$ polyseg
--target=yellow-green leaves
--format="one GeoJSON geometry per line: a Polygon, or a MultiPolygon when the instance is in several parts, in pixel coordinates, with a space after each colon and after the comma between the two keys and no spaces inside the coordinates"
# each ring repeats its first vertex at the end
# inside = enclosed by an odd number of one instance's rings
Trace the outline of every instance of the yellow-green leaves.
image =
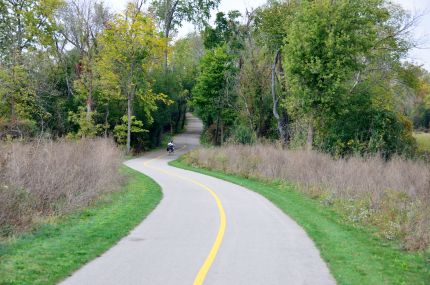
{"type": "MultiPolygon", "coordinates": [[[[153,20],[147,15],[140,11],[136,5],[129,4],[124,13],[115,15],[113,19],[108,25],[107,29],[103,32],[99,39],[101,47],[96,66],[97,72],[100,78],[100,86],[105,97],[110,98],[122,98],[127,100],[127,130],[126,139],[128,152],[131,148],[131,136],[133,132],[132,123],[133,105],[135,98],[139,100],[145,114],[148,124],[152,123],[152,112],[156,110],[158,101],[169,103],[167,97],[162,94],[156,94],[152,92],[151,85],[149,78],[149,73],[152,68],[160,62],[165,41],[156,30],[153,20]]],[[[117,136],[121,141],[123,136],[117,136]]],[[[116,133],[122,133],[117,130],[116,133]]]]}
{"type": "Polygon", "coordinates": [[[128,96],[141,95],[145,98],[149,96],[143,96],[150,89],[147,77],[146,75],[151,68],[160,61],[164,41],[156,31],[155,26],[151,18],[141,12],[136,12],[134,6],[129,6],[124,14],[117,14],[100,37],[99,42],[102,47],[97,62],[96,68],[100,77],[100,81],[103,91],[111,96],[123,95],[126,99],[128,96]]]}

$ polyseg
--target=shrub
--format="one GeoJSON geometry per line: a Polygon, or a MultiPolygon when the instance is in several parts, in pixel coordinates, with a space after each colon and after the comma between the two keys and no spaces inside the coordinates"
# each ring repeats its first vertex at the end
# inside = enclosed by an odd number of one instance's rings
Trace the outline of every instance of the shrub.
{"type": "Polygon", "coordinates": [[[359,94],[351,97],[349,106],[345,106],[344,111],[320,122],[317,128],[314,144],[317,149],[331,154],[337,157],[355,154],[363,155],[380,153],[384,158],[389,158],[394,155],[403,155],[414,156],[416,149],[416,144],[412,134],[412,124],[405,116],[374,103],[371,99],[370,95],[364,95],[359,94]]]}
{"type": "Polygon", "coordinates": [[[71,211],[79,207],[86,205],[95,199],[102,193],[113,190],[121,180],[118,171],[121,160],[121,154],[112,141],[105,139],[96,139],[92,140],[68,141],[46,141],[27,143],[5,143],[0,146],[0,227],[3,234],[8,234],[14,231],[25,229],[38,219],[53,215],[60,215],[71,211]]]}
{"type": "Polygon", "coordinates": [[[242,126],[244,125],[239,125],[238,127],[234,129],[232,141],[241,144],[254,144],[256,140],[256,134],[248,127],[242,126]]]}
{"type": "Polygon", "coordinates": [[[29,120],[18,120],[14,122],[0,118],[0,140],[7,140],[15,138],[19,138],[32,137],[36,132],[36,126],[34,122],[29,120]]]}

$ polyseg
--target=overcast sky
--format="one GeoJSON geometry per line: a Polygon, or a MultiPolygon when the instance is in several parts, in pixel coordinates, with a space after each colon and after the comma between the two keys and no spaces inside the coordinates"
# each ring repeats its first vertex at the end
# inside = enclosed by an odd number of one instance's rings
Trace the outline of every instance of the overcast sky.
{"type": "MultiPolygon", "coordinates": [[[[419,15],[423,14],[418,25],[414,31],[414,37],[420,44],[420,48],[412,50],[408,60],[415,62],[415,63],[424,65],[430,72],[430,0],[392,0],[393,2],[401,5],[406,9],[412,12],[413,15],[419,15]]],[[[247,8],[255,8],[267,2],[266,0],[221,0],[221,4],[218,10],[225,12],[232,10],[238,10],[242,12],[245,12],[247,8]]],[[[128,1],[126,0],[104,0],[105,3],[115,11],[121,11],[125,6],[128,1]]],[[[185,24],[179,31],[179,36],[182,36],[194,30],[193,26],[189,24],[185,24]]]]}

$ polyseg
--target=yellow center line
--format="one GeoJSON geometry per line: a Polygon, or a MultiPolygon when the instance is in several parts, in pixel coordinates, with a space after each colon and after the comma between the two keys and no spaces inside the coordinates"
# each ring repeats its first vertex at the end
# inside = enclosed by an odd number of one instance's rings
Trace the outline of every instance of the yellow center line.
{"type": "MultiPolygon", "coordinates": [[[[154,161],[163,157],[168,154],[164,154],[149,160],[144,163],[145,166],[156,170],[192,183],[201,187],[210,193],[214,199],[218,208],[220,222],[218,232],[214,243],[206,259],[200,269],[192,285],[202,285],[209,270],[212,265],[221,245],[224,235],[226,227],[226,217],[224,209],[220,199],[215,192],[210,188],[204,184],[194,179],[179,175],[173,172],[149,165],[150,162],[154,161]]],[[[187,146],[183,146],[180,150],[185,149],[187,146]]]]}

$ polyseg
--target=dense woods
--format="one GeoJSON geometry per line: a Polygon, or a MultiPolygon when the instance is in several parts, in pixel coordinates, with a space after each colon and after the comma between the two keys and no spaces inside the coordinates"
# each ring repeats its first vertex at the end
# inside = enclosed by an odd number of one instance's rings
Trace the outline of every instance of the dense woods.
{"type": "Polygon", "coordinates": [[[403,61],[407,53],[414,45],[409,31],[417,20],[397,6],[384,1],[303,1],[299,3],[292,1],[273,1],[265,6],[245,15],[244,24],[239,24],[236,13],[218,14],[214,28],[208,26],[202,34],[207,52],[200,65],[200,75],[193,93],[192,102],[197,111],[201,113],[207,128],[206,136],[217,145],[229,139],[243,143],[250,143],[260,138],[280,139],[287,148],[305,147],[327,152],[337,157],[354,154],[380,153],[386,158],[396,153],[412,155],[416,148],[412,133],[412,119],[416,126],[427,127],[425,120],[426,100],[429,94],[429,73],[420,67],[403,61]]]}
{"type": "Polygon", "coordinates": [[[38,137],[51,138],[93,138],[99,136],[113,136],[118,144],[126,144],[128,152],[132,148],[138,151],[159,145],[163,134],[167,132],[174,133],[184,128],[187,98],[193,85],[198,58],[202,53],[199,36],[192,36],[172,42],[173,35],[184,20],[203,26],[210,17],[210,9],[217,7],[218,1],[180,1],[176,3],[169,1],[152,1],[149,6],[143,1],[130,2],[122,13],[114,13],[100,1],[92,0],[37,0],[0,1],[0,136],[1,140],[26,139],[38,137]]]}
{"type": "Polygon", "coordinates": [[[308,148],[327,152],[337,157],[353,154],[380,153],[386,158],[394,154],[413,155],[416,149],[412,128],[427,129],[430,121],[429,93],[430,77],[426,70],[404,60],[408,52],[415,44],[409,33],[417,20],[398,6],[383,0],[335,1],[269,1],[266,5],[241,15],[238,11],[218,12],[212,26],[208,23],[212,12],[219,5],[219,1],[133,1],[120,13],[114,13],[99,0],[15,0],[1,1],[0,8],[0,139],[5,140],[40,137],[58,138],[63,137],[74,138],[112,136],[117,142],[137,151],[160,145],[163,133],[183,130],[187,108],[191,107],[205,122],[205,141],[218,145],[228,142],[250,143],[260,140],[281,140],[286,148],[308,148]],[[193,22],[198,32],[180,38],[176,37],[178,30],[184,22],[193,22]]]}

